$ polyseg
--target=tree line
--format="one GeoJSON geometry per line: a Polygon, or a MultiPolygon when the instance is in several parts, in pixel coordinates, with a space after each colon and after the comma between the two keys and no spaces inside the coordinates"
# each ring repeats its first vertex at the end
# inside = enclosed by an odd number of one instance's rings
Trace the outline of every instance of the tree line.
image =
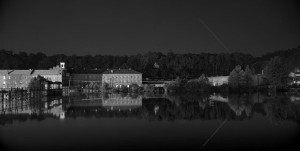
{"type": "Polygon", "coordinates": [[[167,53],[155,52],[149,52],[144,54],[128,55],[115,55],[117,56],[109,55],[87,55],[83,56],[71,55],[70,56],[62,54],[48,55],[40,52],[36,53],[16,52],[9,50],[0,49],[0,69],[48,69],[59,64],[59,62],[66,62],[66,69],[81,70],[88,70],[95,69],[102,70],[123,68],[122,69],[130,68],[143,73],[143,77],[156,78],[170,78],[175,79],[176,77],[187,78],[193,78],[200,77],[203,73],[207,76],[228,75],[238,65],[245,69],[247,65],[255,73],[260,73],[267,64],[270,59],[278,55],[283,57],[283,62],[286,63],[288,68],[292,69],[296,67],[300,67],[300,63],[298,59],[300,56],[300,46],[296,48],[269,53],[260,57],[254,57],[250,54],[238,53],[222,53],[218,54],[208,53],[191,54],[193,53],[177,54],[171,50],[167,53]]]}

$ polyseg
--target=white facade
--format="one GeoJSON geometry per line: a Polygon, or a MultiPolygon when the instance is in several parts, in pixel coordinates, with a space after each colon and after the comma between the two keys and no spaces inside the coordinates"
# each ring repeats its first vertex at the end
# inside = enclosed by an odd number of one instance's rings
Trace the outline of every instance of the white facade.
{"type": "Polygon", "coordinates": [[[218,76],[214,77],[208,77],[209,83],[210,83],[214,86],[219,86],[224,84],[228,84],[228,80],[229,76],[218,76]]]}
{"type": "Polygon", "coordinates": [[[102,81],[103,84],[106,83],[111,87],[116,87],[127,86],[127,87],[132,84],[136,84],[140,86],[142,85],[142,74],[103,74],[102,81]]]}

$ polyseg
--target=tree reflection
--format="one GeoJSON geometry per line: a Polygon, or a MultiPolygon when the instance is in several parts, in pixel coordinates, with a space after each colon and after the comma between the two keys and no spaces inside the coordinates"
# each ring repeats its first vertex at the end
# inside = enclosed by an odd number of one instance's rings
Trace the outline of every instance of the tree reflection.
{"type": "Polygon", "coordinates": [[[252,112],[252,108],[253,104],[252,104],[250,99],[249,96],[250,95],[229,95],[228,104],[233,111],[235,112],[236,116],[241,116],[243,112],[244,113],[245,113],[247,117],[250,117],[252,112]]]}
{"type": "Polygon", "coordinates": [[[298,121],[296,122],[300,123],[300,106],[299,104],[295,104],[289,100],[287,96],[279,96],[275,97],[269,97],[264,99],[264,103],[263,107],[267,117],[273,122],[276,123],[280,123],[280,121],[290,120],[293,121],[298,121]]]}
{"type": "MultiPolygon", "coordinates": [[[[13,111],[5,111],[0,114],[0,124],[6,124],[11,123],[15,120],[22,121],[33,120],[42,121],[48,118],[59,119],[62,113],[65,118],[75,118],[79,117],[92,118],[111,118],[115,117],[120,118],[134,118],[151,121],[160,121],[165,120],[169,121],[182,120],[200,120],[204,121],[213,119],[228,120],[247,120],[253,118],[255,112],[256,113],[261,114],[267,117],[271,122],[276,123],[287,120],[294,121],[299,123],[300,119],[300,105],[293,96],[294,100],[290,100],[291,96],[280,95],[271,97],[266,95],[258,94],[249,94],[235,95],[231,94],[227,95],[202,93],[196,94],[187,94],[178,95],[174,94],[170,95],[160,94],[146,94],[142,95],[134,94],[87,94],[72,96],[61,98],[43,98],[26,100],[22,100],[24,105],[23,107],[13,111]]],[[[4,104],[2,99],[2,104],[4,104]]]]}

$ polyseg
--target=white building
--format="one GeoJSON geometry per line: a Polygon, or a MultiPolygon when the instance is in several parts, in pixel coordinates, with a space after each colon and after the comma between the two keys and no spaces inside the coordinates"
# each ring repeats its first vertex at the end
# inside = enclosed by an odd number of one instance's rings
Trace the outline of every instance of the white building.
{"type": "Polygon", "coordinates": [[[103,71],[102,80],[102,84],[108,84],[110,88],[111,87],[119,87],[124,86],[128,87],[133,84],[138,84],[136,85],[141,86],[142,84],[142,73],[135,71],[131,69],[116,69],[112,70],[108,70],[104,72],[103,71]]]}
{"type": "Polygon", "coordinates": [[[214,77],[208,77],[209,83],[210,83],[214,86],[219,86],[224,84],[228,84],[228,80],[229,76],[218,76],[214,77]]]}

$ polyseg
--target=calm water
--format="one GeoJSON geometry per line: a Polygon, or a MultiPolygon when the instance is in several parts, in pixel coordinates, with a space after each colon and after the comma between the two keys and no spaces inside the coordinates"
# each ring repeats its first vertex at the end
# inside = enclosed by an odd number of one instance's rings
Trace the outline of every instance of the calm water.
{"type": "Polygon", "coordinates": [[[46,98],[39,96],[32,98],[21,96],[13,98],[2,97],[1,103],[0,128],[0,140],[1,150],[84,150],[99,150],[103,149],[136,150],[174,149],[205,150],[227,149],[240,150],[289,149],[295,147],[299,148],[297,144],[300,132],[300,97],[283,95],[269,96],[257,94],[251,95],[231,95],[227,96],[215,94],[210,95],[206,94],[198,95],[185,94],[180,96],[157,94],[132,95],[120,94],[77,94],[71,96],[51,98],[46,98]]]}

